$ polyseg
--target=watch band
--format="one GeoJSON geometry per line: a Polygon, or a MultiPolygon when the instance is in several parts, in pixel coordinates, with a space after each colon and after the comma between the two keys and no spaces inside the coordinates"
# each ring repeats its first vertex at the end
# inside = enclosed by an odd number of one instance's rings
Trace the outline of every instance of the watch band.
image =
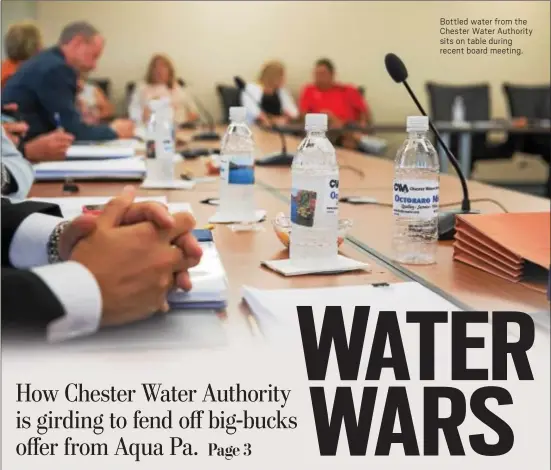
{"type": "Polygon", "coordinates": [[[61,235],[65,229],[70,223],[69,221],[64,221],[57,225],[50,235],[47,245],[48,262],[51,264],[57,263],[62,261],[59,251],[59,242],[61,235]]]}

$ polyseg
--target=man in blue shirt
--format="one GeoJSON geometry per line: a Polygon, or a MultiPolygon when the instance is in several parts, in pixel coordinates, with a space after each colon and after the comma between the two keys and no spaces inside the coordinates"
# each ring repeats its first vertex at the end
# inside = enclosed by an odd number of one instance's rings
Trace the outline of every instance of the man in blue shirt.
{"type": "Polygon", "coordinates": [[[88,73],[94,69],[104,47],[104,40],[95,27],[85,22],[77,22],[66,26],[62,32],[57,46],[44,50],[23,64],[7,83],[2,93],[2,103],[16,103],[19,107],[19,111],[30,127],[25,139],[31,139],[36,136],[61,128],[74,136],[76,140],[99,141],[133,137],[134,131],[133,122],[119,119],[112,122],[110,126],[104,125],[88,125],[84,123],[76,106],[77,80],[81,73],[88,73]]]}

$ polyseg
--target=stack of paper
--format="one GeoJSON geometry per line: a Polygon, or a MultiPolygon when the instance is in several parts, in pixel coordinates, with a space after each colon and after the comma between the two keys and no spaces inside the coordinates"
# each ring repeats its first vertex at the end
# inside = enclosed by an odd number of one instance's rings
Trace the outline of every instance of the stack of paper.
{"type": "Polygon", "coordinates": [[[34,165],[35,177],[37,181],[53,180],[63,180],[68,178],[76,180],[85,180],[96,179],[101,180],[108,179],[131,180],[140,180],[144,178],[146,173],[146,167],[145,162],[140,158],[135,157],[131,158],[125,158],[105,160],[77,160],[67,161],[45,162],[34,165]]]}
{"type": "Polygon", "coordinates": [[[94,143],[81,142],[77,142],[68,149],[66,157],[71,160],[80,159],[97,159],[130,158],[135,156],[135,144],[126,140],[121,142],[115,141],[102,143],[92,142],[94,143]]]}
{"type": "Polygon", "coordinates": [[[541,213],[508,213],[458,216],[454,246],[454,259],[502,278],[542,292],[547,291],[551,259],[550,212],[541,213]]]}
{"type": "Polygon", "coordinates": [[[298,333],[297,306],[312,306],[313,311],[322,316],[327,306],[340,306],[349,312],[353,312],[355,306],[367,306],[376,311],[395,311],[401,313],[412,310],[427,311],[461,311],[457,306],[416,282],[405,282],[387,285],[366,285],[302,289],[268,290],[258,289],[247,286],[243,286],[243,297],[249,306],[258,323],[261,330],[266,336],[280,339],[288,337],[293,332],[298,333]]]}
{"type": "Polygon", "coordinates": [[[225,308],[227,304],[228,286],[226,274],[214,242],[203,242],[199,239],[203,252],[203,256],[199,265],[190,270],[192,289],[188,292],[181,290],[176,290],[170,294],[168,300],[172,309],[214,309],[219,310],[225,308]]]}

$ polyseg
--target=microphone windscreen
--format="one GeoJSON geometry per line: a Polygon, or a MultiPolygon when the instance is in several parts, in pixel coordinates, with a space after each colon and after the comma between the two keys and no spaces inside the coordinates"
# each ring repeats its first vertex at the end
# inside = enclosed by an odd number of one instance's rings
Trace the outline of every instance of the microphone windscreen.
{"type": "Polygon", "coordinates": [[[246,86],[246,82],[240,77],[239,76],[235,76],[234,79],[235,84],[239,90],[244,90],[246,86]]]}
{"type": "Polygon", "coordinates": [[[392,53],[390,53],[385,56],[385,64],[387,71],[393,80],[398,83],[404,82],[408,78],[408,73],[405,65],[399,57],[392,53]]]}

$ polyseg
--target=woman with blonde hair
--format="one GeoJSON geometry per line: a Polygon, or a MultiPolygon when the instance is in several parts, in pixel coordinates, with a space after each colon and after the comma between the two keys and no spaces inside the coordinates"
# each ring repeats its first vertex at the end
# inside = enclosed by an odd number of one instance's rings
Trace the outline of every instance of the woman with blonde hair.
{"type": "Polygon", "coordinates": [[[174,119],[177,124],[182,124],[195,121],[200,117],[192,98],[178,81],[172,61],[165,55],[161,54],[157,54],[152,57],[149,63],[144,81],[138,84],[135,89],[130,100],[129,109],[129,117],[138,124],[146,123],[150,115],[149,101],[161,98],[170,98],[174,109],[174,119]]]}
{"type": "Polygon", "coordinates": [[[245,105],[250,120],[266,126],[283,125],[294,119],[298,118],[299,112],[291,93],[284,87],[285,81],[285,69],[283,64],[278,61],[269,61],[262,67],[257,83],[248,83],[246,90],[242,93],[241,100],[244,107],[245,105]]]}
{"type": "Polygon", "coordinates": [[[34,23],[27,21],[10,25],[4,39],[5,50],[7,58],[1,63],[1,87],[4,87],[9,78],[15,74],[21,64],[35,55],[42,49],[42,39],[40,31],[34,23]]]}

